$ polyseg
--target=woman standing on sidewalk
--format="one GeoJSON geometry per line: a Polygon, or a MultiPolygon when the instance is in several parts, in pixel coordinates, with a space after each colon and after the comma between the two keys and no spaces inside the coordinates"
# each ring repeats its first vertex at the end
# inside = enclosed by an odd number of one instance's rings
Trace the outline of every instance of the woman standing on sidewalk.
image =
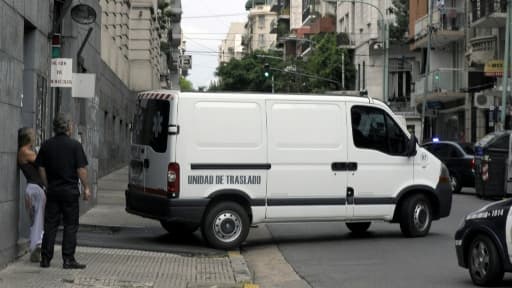
{"type": "Polygon", "coordinates": [[[25,193],[25,206],[29,214],[31,223],[30,230],[30,247],[29,247],[31,254],[29,259],[33,262],[39,262],[41,257],[41,247],[44,223],[44,210],[46,199],[43,183],[39,175],[38,170],[35,164],[36,154],[34,150],[35,136],[35,129],[25,127],[18,130],[18,156],[17,154],[18,165],[27,179],[27,185],[25,193]]]}

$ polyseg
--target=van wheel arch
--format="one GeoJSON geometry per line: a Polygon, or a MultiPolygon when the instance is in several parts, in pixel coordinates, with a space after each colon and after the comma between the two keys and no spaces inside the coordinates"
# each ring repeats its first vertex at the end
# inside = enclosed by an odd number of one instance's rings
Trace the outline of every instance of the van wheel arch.
{"type": "MultiPolygon", "coordinates": [[[[238,204],[244,208],[249,218],[251,224],[253,220],[252,210],[251,209],[250,198],[248,194],[240,190],[234,189],[224,189],[222,190],[218,190],[213,193],[208,197],[210,200],[205,210],[207,211],[213,206],[220,202],[234,202],[238,204]]],[[[207,214],[203,215],[203,222],[206,215],[207,214]]]]}
{"type": "Polygon", "coordinates": [[[429,201],[431,206],[432,211],[432,220],[436,220],[440,218],[439,215],[440,203],[438,197],[434,193],[431,188],[426,186],[424,187],[421,186],[417,187],[413,187],[407,188],[403,190],[398,194],[394,211],[394,213],[391,223],[395,223],[399,222],[400,218],[400,208],[403,204],[406,199],[416,194],[421,194],[425,196],[429,201]]]}

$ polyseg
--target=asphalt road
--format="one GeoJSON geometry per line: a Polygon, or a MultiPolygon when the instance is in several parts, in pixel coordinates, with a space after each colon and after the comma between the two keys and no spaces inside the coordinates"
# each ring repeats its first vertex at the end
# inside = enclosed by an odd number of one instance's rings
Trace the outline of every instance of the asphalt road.
{"type": "MultiPolygon", "coordinates": [[[[433,222],[430,234],[423,238],[404,238],[400,231],[399,225],[382,222],[374,222],[366,235],[359,237],[353,236],[343,223],[313,223],[271,224],[266,226],[270,231],[272,239],[249,238],[244,248],[248,250],[263,244],[272,242],[276,243],[284,257],[293,268],[311,287],[318,288],[348,287],[352,288],[365,287],[474,287],[466,270],[458,267],[454,246],[454,234],[463,216],[489,202],[477,198],[472,194],[455,195],[450,217],[433,222]]],[[[506,274],[503,287],[512,287],[512,276],[506,274]]]]}

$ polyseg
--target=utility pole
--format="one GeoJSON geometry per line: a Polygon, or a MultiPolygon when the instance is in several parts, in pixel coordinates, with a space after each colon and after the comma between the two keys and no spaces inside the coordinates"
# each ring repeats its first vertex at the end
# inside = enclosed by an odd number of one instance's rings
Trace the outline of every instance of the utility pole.
{"type": "Polygon", "coordinates": [[[507,0],[507,7],[506,30],[505,45],[504,58],[503,69],[502,90],[501,113],[500,126],[500,130],[505,130],[506,118],[506,111],[508,83],[509,74],[510,48],[510,43],[511,39],[510,38],[512,31],[511,27],[512,17],[512,10],[511,6],[512,4],[512,0],[507,0]]]}
{"type": "Polygon", "coordinates": [[[431,37],[432,15],[432,0],[427,0],[429,1],[428,6],[428,14],[427,37],[427,54],[425,68],[426,66],[425,73],[425,78],[424,91],[422,107],[421,123],[422,127],[422,142],[425,142],[423,138],[425,134],[425,124],[426,104],[426,100],[429,88],[430,61],[431,53],[431,37]]]}

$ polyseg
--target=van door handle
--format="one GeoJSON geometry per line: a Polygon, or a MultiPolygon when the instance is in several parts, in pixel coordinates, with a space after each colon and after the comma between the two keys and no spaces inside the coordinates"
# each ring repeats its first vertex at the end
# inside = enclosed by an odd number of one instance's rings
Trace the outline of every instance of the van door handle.
{"type": "Polygon", "coordinates": [[[144,158],[143,163],[144,168],[149,168],[149,159],[145,159],[144,158]]]}
{"type": "Polygon", "coordinates": [[[358,164],[355,162],[350,162],[348,163],[347,164],[347,171],[356,171],[358,167],[358,164]]]}

